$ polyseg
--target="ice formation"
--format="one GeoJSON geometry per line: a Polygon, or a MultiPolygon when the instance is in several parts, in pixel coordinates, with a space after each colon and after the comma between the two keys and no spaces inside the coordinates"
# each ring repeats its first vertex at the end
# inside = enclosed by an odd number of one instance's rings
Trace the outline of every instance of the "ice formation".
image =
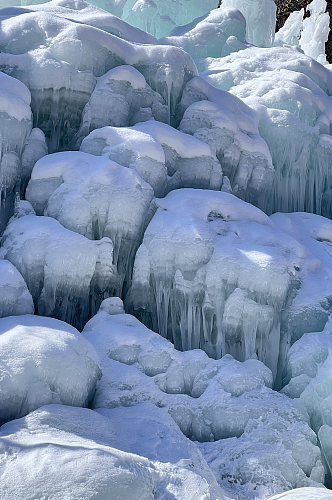
{"type": "Polygon", "coordinates": [[[276,21],[276,5],[274,0],[223,0],[222,3],[224,7],[229,7],[237,9],[244,15],[246,22],[246,38],[249,43],[259,47],[271,47],[274,41],[276,21]]]}
{"type": "Polygon", "coordinates": [[[211,475],[205,479],[203,471],[198,472],[192,468],[195,457],[174,463],[163,463],[163,460],[153,460],[114,448],[113,444],[116,440],[116,426],[113,427],[111,419],[90,410],[57,405],[48,405],[40,408],[26,417],[6,424],[0,429],[0,456],[6,454],[6,460],[0,460],[0,496],[9,500],[16,500],[20,498],[40,498],[80,500],[101,499],[111,498],[134,500],[144,500],[155,498],[173,498],[191,500],[226,500],[211,475]]]}
{"type": "Polygon", "coordinates": [[[220,484],[232,498],[254,499],[259,485],[261,495],[269,495],[295,487],[313,485],[323,480],[324,473],[316,437],[307,424],[307,417],[293,405],[290,399],[271,390],[272,376],[270,370],[257,360],[249,360],[243,363],[237,362],[229,355],[214,361],[201,351],[177,352],[169,342],[145,327],[135,318],[123,313],[119,299],[107,299],[102,303],[100,311],[85,327],[83,334],[94,346],[101,360],[102,378],[98,383],[93,408],[116,408],[120,419],[124,407],[142,404],[147,401],[167,410],[184,434],[195,441],[214,472],[220,484]],[[235,448],[243,450],[243,455],[237,453],[235,448]]]}
{"type": "Polygon", "coordinates": [[[101,301],[116,289],[117,284],[116,275],[113,264],[113,245],[110,239],[105,237],[97,241],[92,241],[81,235],[64,228],[57,220],[49,217],[38,217],[34,215],[26,215],[10,221],[2,238],[1,255],[11,262],[21,273],[33,298],[37,314],[55,317],[73,324],[78,327],[82,327],[87,320],[98,308],[101,301]]]}
{"type": "Polygon", "coordinates": [[[100,375],[97,355],[93,348],[79,333],[76,329],[65,323],[54,319],[25,315],[0,319],[0,355],[1,359],[0,372],[0,424],[23,416],[45,404],[58,403],[74,406],[87,406],[93,396],[96,383],[100,375]]]}
{"type": "Polygon", "coordinates": [[[202,348],[212,356],[217,358],[228,353],[240,360],[257,357],[277,374],[279,354],[282,360],[291,337],[295,340],[305,332],[324,327],[330,309],[331,285],[331,239],[332,221],[310,214],[278,214],[269,218],[263,212],[228,193],[199,190],[184,189],[170,192],[166,198],[156,200],[158,209],[145,232],[143,242],[136,255],[132,286],[126,303],[147,325],[173,341],[176,347],[182,349],[202,348]]]}
{"type": "Polygon", "coordinates": [[[294,49],[285,47],[277,47],[268,49],[252,47],[222,59],[206,59],[206,72],[201,75],[218,88],[229,91],[241,99],[259,113],[259,132],[269,146],[275,171],[275,180],[270,185],[270,193],[265,189],[266,198],[265,203],[258,205],[267,212],[282,211],[309,211],[331,217],[331,211],[326,211],[325,205],[330,206],[324,199],[330,197],[332,180],[330,167],[332,106],[330,96],[332,92],[332,82],[331,71],[294,49]]]}
{"type": "Polygon", "coordinates": [[[14,266],[9,261],[0,259],[0,317],[25,314],[34,314],[34,307],[32,297],[22,276],[14,266]]]}
{"type": "Polygon", "coordinates": [[[75,151],[56,153],[44,157],[35,164],[27,190],[26,197],[32,204],[38,215],[45,215],[56,219],[65,227],[90,239],[97,240],[108,236],[113,244],[113,261],[111,241],[102,240],[94,245],[100,245],[103,264],[99,263],[106,273],[105,277],[101,274],[101,280],[109,281],[107,274],[113,262],[115,268],[113,279],[113,293],[121,294],[123,283],[131,268],[135,251],[141,238],[150,204],[153,197],[153,189],[132,169],[126,168],[102,156],[97,156],[75,151]],[[106,263],[109,255],[110,262],[106,263]]]}

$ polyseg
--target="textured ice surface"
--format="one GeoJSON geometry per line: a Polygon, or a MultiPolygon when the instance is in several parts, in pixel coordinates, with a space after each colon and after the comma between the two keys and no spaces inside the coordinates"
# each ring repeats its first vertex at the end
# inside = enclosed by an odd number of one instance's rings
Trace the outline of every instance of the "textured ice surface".
{"type": "Polygon", "coordinates": [[[222,167],[224,174],[229,178],[234,193],[244,199],[264,208],[267,202],[266,194],[273,179],[274,173],[270,152],[265,142],[260,135],[258,129],[259,116],[241,101],[230,94],[216,89],[198,76],[189,82],[184,91],[181,102],[185,114],[179,126],[182,131],[192,134],[197,138],[207,143],[215,153],[222,167]]]}
{"type": "Polygon", "coordinates": [[[331,221],[311,214],[279,214],[270,218],[258,209],[227,193],[199,190],[184,189],[170,192],[166,198],[156,200],[158,209],[147,229],[135,260],[132,287],[127,298],[128,307],[148,325],[166,337],[173,340],[177,348],[184,349],[202,348],[215,358],[228,353],[240,360],[258,357],[276,374],[279,354],[283,360],[286,347],[292,336],[294,341],[307,331],[323,328],[331,306],[331,221]]]}
{"type": "MultiPolygon", "coordinates": [[[[187,500],[223,500],[224,496],[216,484],[212,474],[205,478],[202,471],[197,472],[192,466],[196,459],[194,455],[175,464],[147,458],[113,448],[113,443],[117,441],[116,426],[112,426],[112,420],[91,410],[57,405],[47,405],[37,410],[26,417],[4,425],[0,432],[0,496],[9,500],[40,498],[47,498],[51,500],[69,499],[74,500],[106,499],[111,498],[134,500],[144,500],[156,498],[187,500]]],[[[132,429],[127,429],[129,436],[132,429]]],[[[188,452],[191,446],[187,445],[188,452]]]]}
{"type": "Polygon", "coordinates": [[[22,276],[14,266],[8,260],[0,260],[0,317],[25,314],[34,314],[34,307],[32,297],[22,276]]]}
{"type": "Polygon", "coordinates": [[[201,443],[199,447],[216,475],[218,481],[231,498],[255,498],[258,484],[262,497],[297,486],[307,486],[323,480],[323,469],[315,435],[307,423],[307,417],[294,406],[290,399],[271,390],[272,376],[270,370],[257,360],[249,360],[244,363],[237,362],[229,355],[217,361],[211,359],[202,351],[196,350],[182,353],[175,350],[172,344],[144,326],[135,318],[121,312],[119,299],[108,299],[103,302],[99,313],[86,324],[83,334],[94,346],[100,358],[103,375],[98,384],[93,407],[116,408],[121,419],[122,408],[149,401],[159,407],[165,408],[186,436],[201,443]],[[237,443],[243,454],[236,454],[235,447],[237,443]]]}
{"type": "Polygon", "coordinates": [[[42,315],[53,316],[73,324],[78,327],[82,327],[89,317],[97,310],[102,299],[108,296],[116,287],[114,280],[115,272],[113,266],[113,245],[110,239],[106,237],[97,241],[92,241],[81,235],[64,228],[57,220],[47,217],[38,217],[34,215],[27,215],[14,220],[9,223],[3,236],[1,252],[3,257],[12,262],[22,275],[26,282],[34,301],[36,312],[42,315]]]}
{"type": "Polygon", "coordinates": [[[265,190],[266,202],[259,206],[268,212],[277,211],[308,211],[332,217],[328,202],[323,201],[326,197],[330,199],[331,177],[330,160],[332,143],[331,138],[332,107],[330,96],[332,89],[332,75],[329,70],[298,51],[287,47],[278,47],[267,49],[253,47],[221,59],[208,59],[206,63],[207,70],[202,76],[219,88],[233,93],[259,113],[259,132],[267,143],[271,152],[275,173],[275,179],[270,188],[265,190]]]}
{"type": "Polygon", "coordinates": [[[240,11],[226,8],[222,7],[214,10],[205,16],[199,18],[185,26],[180,26],[174,29],[170,35],[160,40],[163,43],[177,46],[182,48],[192,56],[199,66],[199,58],[212,57],[221,57],[246,47],[245,39],[246,31],[246,23],[244,18],[240,11]]]}
{"type": "Polygon", "coordinates": [[[49,140],[50,152],[56,151],[59,147],[67,147],[77,131],[81,121],[81,114],[91,95],[99,77],[117,66],[131,65],[144,75],[149,86],[161,96],[168,108],[168,114],[173,120],[176,106],[184,85],[197,71],[190,56],[177,47],[148,44],[146,38],[141,39],[141,31],[133,38],[133,28],[122,23],[120,34],[122,38],[105,30],[105,26],[91,20],[91,15],[95,19],[98,14],[92,14],[84,1],[77,4],[69,2],[67,7],[61,7],[57,2],[40,6],[34,10],[17,10],[18,15],[11,17],[12,9],[0,10],[1,24],[2,28],[0,38],[0,69],[22,80],[30,89],[32,96],[32,106],[37,126],[45,132],[49,140]],[[124,40],[123,36],[129,40],[135,39],[135,42],[124,40]],[[84,14],[77,14],[82,9],[84,14]],[[75,10],[73,14],[67,11],[75,10]]]}
{"type": "Polygon", "coordinates": [[[13,212],[15,197],[15,190],[19,189],[21,180],[21,157],[25,143],[30,133],[32,126],[32,117],[30,105],[31,98],[29,90],[19,81],[0,72],[0,232],[2,232],[6,223],[13,212]]]}
{"type": "Polygon", "coordinates": [[[321,488],[312,488],[299,488],[294,490],[288,491],[285,493],[271,497],[269,500],[329,500],[332,498],[332,494],[330,490],[321,488]]]}
{"type": "Polygon", "coordinates": [[[223,6],[237,9],[244,15],[246,22],[246,38],[249,43],[259,47],[271,47],[274,41],[276,21],[276,5],[274,0],[223,0],[223,6]]]}
{"type": "MultiPolygon", "coordinates": [[[[124,279],[130,272],[135,251],[141,239],[147,214],[153,195],[153,189],[132,169],[126,168],[102,156],[97,156],[82,152],[62,152],[46,156],[36,163],[27,190],[26,197],[32,204],[36,211],[37,215],[44,215],[55,218],[65,227],[90,239],[98,240],[107,237],[111,239],[114,247],[113,254],[113,262],[117,275],[114,285],[114,293],[121,293],[124,279]]],[[[112,265],[112,259],[107,265],[106,254],[104,261],[105,270],[112,265]]],[[[107,282],[107,276],[102,278],[107,282]]]]}
{"type": "Polygon", "coordinates": [[[50,318],[44,318],[30,315],[5,317],[0,319],[0,354],[1,358],[0,375],[0,424],[25,415],[44,404],[53,403],[59,403],[74,406],[87,406],[93,396],[97,380],[100,375],[97,356],[91,345],[71,326],[63,322],[50,318]]]}

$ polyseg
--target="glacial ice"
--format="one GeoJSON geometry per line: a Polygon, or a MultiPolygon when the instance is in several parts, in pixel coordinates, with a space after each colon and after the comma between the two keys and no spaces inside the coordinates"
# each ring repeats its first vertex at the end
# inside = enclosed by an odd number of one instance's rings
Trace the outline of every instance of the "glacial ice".
{"type": "Polygon", "coordinates": [[[225,7],[238,9],[243,15],[246,21],[246,39],[249,43],[258,47],[271,47],[274,41],[276,21],[276,5],[274,0],[223,0],[222,4],[225,7]]]}
{"type": "Polygon", "coordinates": [[[332,181],[330,168],[332,107],[330,95],[332,91],[332,80],[331,71],[298,51],[288,47],[260,48],[252,47],[223,58],[206,60],[206,71],[201,75],[218,88],[232,93],[241,99],[259,114],[259,132],[268,145],[272,155],[273,165],[275,169],[274,182],[270,184],[270,191],[265,190],[266,202],[259,207],[269,213],[277,211],[308,211],[331,217],[331,212],[326,211],[324,198],[329,197],[332,181]]]}
{"type": "Polygon", "coordinates": [[[202,351],[179,352],[165,339],[145,327],[135,318],[122,312],[120,300],[112,298],[104,301],[97,315],[88,322],[83,331],[83,336],[93,344],[101,360],[102,377],[98,383],[93,408],[105,408],[116,409],[120,419],[123,411],[122,407],[140,406],[149,402],[160,408],[167,410],[184,434],[195,441],[214,472],[220,484],[232,498],[254,499],[259,485],[261,494],[266,496],[295,487],[314,485],[323,481],[324,472],[315,434],[307,424],[308,417],[285,396],[271,390],[272,375],[269,369],[256,359],[240,363],[228,355],[219,360],[212,360],[202,351]],[[236,455],[236,442],[245,455],[236,455]]]}
{"type": "Polygon", "coordinates": [[[98,308],[101,301],[115,290],[118,284],[113,264],[113,245],[110,239],[105,237],[97,241],[92,241],[81,235],[64,228],[57,220],[49,217],[38,217],[34,215],[26,215],[10,221],[3,235],[1,251],[2,257],[10,261],[22,275],[33,298],[37,314],[56,317],[81,328],[84,324],[98,308]]]}
{"type": "Polygon", "coordinates": [[[0,424],[23,416],[45,404],[58,403],[74,406],[87,406],[93,396],[96,383],[100,375],[99,363],[96,353],[92,347],[79,333],[76,329],[65,323],[51,318],[45,318],[28,315],[14,316],[0,319],[0,355],[1,359],[0,370],[0,424]]]}
{"type": "MultiPolygon", "coordinates": [[[[226,500],[216,483],[211,472],[205,479],[203,470],[198,472],[194,464],[199,452],[174,464],[157,460],[151,460],[133,453],[114,448],[113,443],[117,441],[116,430],[110,418],[96,412],[83,408],[76,408],[54,404],[42,407],[25,417],[6,424],[0,429],[0,497],[9,500],[40,498],[47,498],[51,500],[69,499],[74,500],[106,499],[111,497],[115,499],[144,500],[155,498],[197,500],[226,500]]],[[[184,456],[191,451],[182,436],[184,456]]],[[[201,466],[205,462],[201,459],[201,466]]]]}
{"type": "Polygon", "coordinates": [[[34,307],[32,297],[22,276],[14,266],[9,261],[0,259],[0,317],[16,315],[33,314],[34,312],[34,307]]]}

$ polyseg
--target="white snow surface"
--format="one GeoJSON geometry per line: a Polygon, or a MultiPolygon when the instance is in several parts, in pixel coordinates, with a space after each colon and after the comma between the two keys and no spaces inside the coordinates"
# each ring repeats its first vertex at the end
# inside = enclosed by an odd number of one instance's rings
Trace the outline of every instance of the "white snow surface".
{"type": "Polygon", "coordinates": [[[13,316],[0,319],[0,355],[1,359],[0,374],[0,424],[25,415],[43,405],[51,403],[59,403],[74,406],[87,406],[94,394],[96,383],[100,375],[97,355],[93,348],[79,333],[76,329],[65,323],[51,318],[45,318],[29,315],[13,316]]]}
{"type": "Polygon", "coordinates": [[[0,317],[25,314],[34,314],[34,306],[32,297],[22,276],[14,266],[9,261],[0,259],[0,317]]]}

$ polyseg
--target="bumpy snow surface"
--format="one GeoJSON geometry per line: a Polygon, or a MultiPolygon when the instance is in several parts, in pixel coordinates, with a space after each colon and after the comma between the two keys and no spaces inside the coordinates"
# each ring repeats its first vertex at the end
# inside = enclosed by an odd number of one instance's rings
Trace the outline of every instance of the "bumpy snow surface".
{"type": "Polygon", "coordinates": [[[0,0],[0,500],[332,500],[332,73],[324,55],[330,21],[326,0],[311,0],[305,9],[294,12],[276,35],[276,7],[273,0],[222,0],[183,0],[52,0],[44,4],[39,0],[0,0]]]}

